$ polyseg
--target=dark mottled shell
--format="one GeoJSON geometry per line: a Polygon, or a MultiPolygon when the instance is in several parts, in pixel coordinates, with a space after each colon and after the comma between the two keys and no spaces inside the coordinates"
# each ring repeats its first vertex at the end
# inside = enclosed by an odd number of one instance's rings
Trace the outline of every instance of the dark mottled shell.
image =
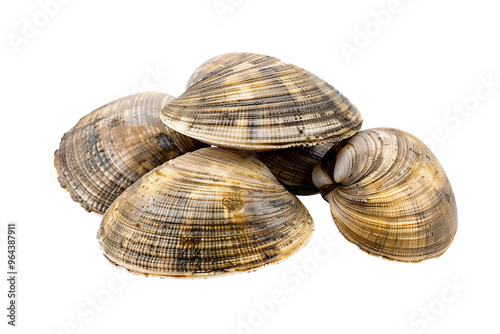
{"type": "Polygon", "coordinates": [[[218,146],[248,150],[274,150],[300,146],[308,146],[326,142],[336,142],[354,135],[362,126],[362,117],[353,104],[333,87],[313,74],[301,68],[272,57],[248,53],[233,53],[216,57],[204,63],[195,72],[189,82],[186,92],[166,106],[162,111],[161,117],[165,124],[177,131],[204,142],[218,146]]]}
{"type": "Polygon", "coordinates": [[[386,128],[380,128],[362,131],[344,142],[337,154],[335,148],[324,157],[313,172],[313,181],[322,191],[322,195],[330,204],[333,219],[343,235],[366,252],[392,260],[413,262],[417,262],[442,255],[451,244],[457,229],[457,208],[452,188],[444,170],[435,156],[420,140],[404,131],[386,128]]]}
{"type": "Polygon", "coordinates": [[[228,274],[251,270],[279,261],[293,254],[307,242],[313,229],[313,221],[304,205],[280,184],[265,165],[254,157],[245,153],[218,148],[204,148],[169,161],[144,176],[119,196],[103,217],[98,234],[101,247],[106,257],[114,264],[135,273],[147,275],[194,278],[228,274]]]}
{"type": "Polygon", "coordinates": [[[326,143],[307,147],[298,147],[275,151],[257,152],[249,152],[260,159],[271,171],[280,182],[291,192],[296,195],[312,195],[320,192],[318,188],[313,184],[312,177],[312,171],[316,165],[327,152],[336,143],[326,143]]]}
{"type": "Polygon", "coordinates": [[[58,173],[58,179],[62,187],[69,191],[72,198],[88,211],[92,211],[102,214],[125,189],[149,171],[168,160],[206,145],[169,129],[160,121],[159,114],[161,108],[175,98],[171,95],[160,93],[141,93],[116,100],[92,112],[80,120],[76,126],[63,136],[59,148],[55,153],[55,166],[58,173]]]}

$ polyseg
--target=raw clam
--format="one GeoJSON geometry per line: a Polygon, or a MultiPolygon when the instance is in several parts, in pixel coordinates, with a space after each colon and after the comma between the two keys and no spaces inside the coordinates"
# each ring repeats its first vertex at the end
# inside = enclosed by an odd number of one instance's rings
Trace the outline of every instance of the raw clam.
{"type": "Polygon", "coordinates": [[[92,112],[83,118],[62,138],[59,149],[55,153],[55,164],[58,174],[58,179],[62,187],[69,191],[72,198],[88,211],[92,211],[103,214],[117,196],[144,174],[168,160],[206,145],[176,132],[165,126],[159,118],[160,109],[175,98],[171,95],[160,93],[141,93],[116,100],[92,112]]]}
{"type": "Polygon", "coordinates": [[[171,160],[145,175],[121,194],[104,215],[99,229],[98,236],[102,250],[111,263],[127,269],[132,272],[147,275],[194,278],[228,274],[251,270],[286,258],[302,247],[309,239],[313,226],[312,218],[299,200],[282,186],[263,163],[247,153],[217,148],[204,148],[171,160]]]}
{"type": "Polygon", "coordinates": [[[333,87],[313,74],[301,68],[272,57],[249,53],[233,53],[213,58],[200,66],[195,72],[189,82],[186,92],[162,109],[161,118],[171,128],[186,135],[209,144],[225,147],[256,151],[275,150],[300,146],[309,146],[326,142],[336,142],[354,135],[362,125],[361,115],[349,101],[333,87]]]}
{"type": "Polygon", "coordinates": [[[274,151],[258,152],[248,152],[259,158],[271,171],[280,182],[291,192],[296,195],[312,195],[320,192],[318,188],[313,184],[312,177],[312,172],[315,166],[327,152],[336,143],[326,143],[317,145],[305,147],[297,147],[274,151]]]}
{"type": "Polygon", "coordinates": [[[442,167],[432,152],[417,138],[401,130],[385,128],[380,128],[362,131],[335,148],[328,152],[313,172],[313,181],[321,191],[323,196],[330,204],[332,217],[342,234],[349,240],[370,254],[393,260],[415,262],[442,255],[451,244],[457,229],[457,208],[451,185],[442,167]]]}

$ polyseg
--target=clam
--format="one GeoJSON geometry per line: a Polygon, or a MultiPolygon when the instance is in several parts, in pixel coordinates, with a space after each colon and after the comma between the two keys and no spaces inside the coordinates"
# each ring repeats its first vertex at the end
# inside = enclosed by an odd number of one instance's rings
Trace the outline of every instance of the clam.
{"type": "Polygon", "coordinates": [[[275,150],[301,146],[309,146],[327,142],[336,142],[354,135],[362,125],[361,115],[349,101],[333,87],[313,74],[299,67],[269,56],[249,53],[232,53],[210,59],[197,69],[189,81],[187,91],[163,108],[161,116],[166,125],[179,132],[208,144],[237,149],[258,151],[275,150]]]}
{"type": "Polygon", "coordinates": [[[141,93],[119,99],[95,110],[81,119],[62,139],[59,148],[55,153],[55,164],[60,185],[68,191],[73,199],[87,210],[102,214],[109,207],[116,197],[148,171],[169,160],[187,152],[195,150],[206,145],[169,129],[161,122],[159,115],[160,109],[175,98],[171,95],[160,93],[141,93]]]}
{"type": "Polygon", "coordinates": [[[112,263],[133,273],[166,277],[194,278],[248,271],[282,260],[297,251],[309,240],[313,227],[313,221],[304,205],[280,184],[265,165],[253,156],[242,152],[218,148],[202,148],[169,161],[146,174],[119,196],[105,214],[99,229],[98,238],[105,257],[112,263]]]}
{"type": "Polygon", "coordinates": [[[335,143],[325,143],[323,144],[305,147],[297,147],[274,151],[256,152],[248,152],[261,160],[271,171],[280,182],[291,192],[296,195],[311,195],[319,193],[319,189],[313,184],[312,177],[312,171],[316,165],[335,143]]]}
{"type": "Polygon", "coordinates": [[[342,143],[341,147],[336,147],[329,151],[313,171],[313,181],[321,191],[324,198],[329,202],[333,219],[342,234],[351,242],[370,254],[397,261],[416,262],[442,255],[451,244],[457,229],[457,208],[452,188],[445,172],[435,156],[419,139],[403,131],[387,128],[364,130],[342,143]]]}

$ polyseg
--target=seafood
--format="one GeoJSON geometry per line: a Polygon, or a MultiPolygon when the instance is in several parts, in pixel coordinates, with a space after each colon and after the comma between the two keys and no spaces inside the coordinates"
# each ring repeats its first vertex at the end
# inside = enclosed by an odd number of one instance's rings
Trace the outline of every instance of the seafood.
{"type": "Polygon", "coordinates": [[[111,263],[137,274],[171,277],[192,278],[227,274],[252,270],[281,260],[293,254],[307,242],[313,230],[313,221],[304,205],[280,184],[264,164],[249,154],[220,148],[202,148],[169,161],[145,175],[121,194],[104,215],[98,233],[98,237],[102,250],[111,263]]]}
{"type": "Polygon", "coordinates": [[[280,182],[291,192],[296,195],[311,195],[319,193],[319,189],[313,184],[312,177],[312,172],[315,166],[320,160],[335,143],[326,143],[317,145],[305,147],[298,147],[274,151],[256,152],[247,151],[261,160],[271,171],[280,182]]]}
{"type": "Polygon", "coordinates": [[[187,91],[162,109],[161,117],[166,125],[179,132],[208,144],[237,149],[258,151],[275,150],[301,146],[309,146],[329,142],[336,142],[354,135],[362,126],[362,117],[353,104],[333,87],[313,74],[299,67],[269,56],[249,53],[233,53],[212,58],[200,66],[189,81],[187,91]]]}
{"type": "Polygon", "coordinates": [[[329,151],[313,171],[313,180],[316,186],[321,189],[322,196],[329,202],[333,219],[342,234],[365,252],[391,260],[410,262],[417,262],[442,255],[451,244],[457,229],[457,209],[454,195],[448,177],[434,154],[417,138],[401,130],[386,128],[379,128],[362,131],[329,151]]]}
{"type": "Polygon", "coordinates": [[[171,95],[160,93],[140,93],[116,100],[97,109],[84,117],[62,138],[59,149],[55,153],[54,159],[60,185],[68,191],[73,199],[88,211],[93,211],[100,214],[104,213],[118,195],[147,172],[167,161],[187,152],[195,150],[206,145],[172,130],[164,125],[159,118],[160,109],[175,98],[171,95]]]}

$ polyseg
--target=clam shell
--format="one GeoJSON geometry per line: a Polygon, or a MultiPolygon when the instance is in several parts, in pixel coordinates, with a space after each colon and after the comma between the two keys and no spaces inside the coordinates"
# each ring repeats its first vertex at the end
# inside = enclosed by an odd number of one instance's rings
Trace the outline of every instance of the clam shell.
{"type": "Polygon", "coordinates": [[[313,184],[312,177],[312,171],[316,165],[335,143],[325,143],[323,144],[306,147],[298,147],[275,151],[257,152],[248,152],[261,160],[270,170],[279,181],[291,192],[295,195],[314,195],[321,191],[313,184]]]}
{"type": "Polygon", "coordinates": [[[313,227],[313,222],[307,210],[299,200],[282,186],[263,163],[246,153],[216,148],[204,148],[169,161],[145,175],[119,196],[103,217],[98,234],[99,241],[105,256],[114,264],[135,273],[147,275],[189,278],[228,274],[251,270],[282,260],[297,251],[309,240],[313,227]]]}
{"type": "Polygon", "coordinates": [[[325,142],[336,142],[354,135],[362,126],[362,117],[353,104],[333,87],[313,74],[301,68],[272,57],[249,53],[234,53],[216,57],[204,63],[195,72],[189,82],[186,92],[162,109],[161,118],[168,126],[177,131],[206,143],[224,147],[258,151],[283,149],[300,146],[309,146],[325,142]]]}
{"type": "Polygon", "coordinates": [[[332,217],[342,234],[349,240],[368,253],[392,260],[401,261],[417,262],[442,255],[451,244],[457,229],[457,208],[452,188],[444,170],[432,152],[417,138],[403,131],[389,128],[363,130],[343,143],[341,148],[335,148],[328,152],[313,172],[313,181],[322,191],[322,195],[330,204],[332,217]]]}
{"type": "Polygon", "coordinates": [[[95,110],[83,118],[62,138],[59,149],[55,153],[55,164],[60,185],[68,191],[73,199],[87,210],[102,214],[109,207],[116,197],[148,171],[169,160],[187,152],[195,150],[206,145],[169,129],[161,122],[159,115],[160,109],[175,98],[171,95],[151,92],[137,94],[119,99],[95,110]]]}

